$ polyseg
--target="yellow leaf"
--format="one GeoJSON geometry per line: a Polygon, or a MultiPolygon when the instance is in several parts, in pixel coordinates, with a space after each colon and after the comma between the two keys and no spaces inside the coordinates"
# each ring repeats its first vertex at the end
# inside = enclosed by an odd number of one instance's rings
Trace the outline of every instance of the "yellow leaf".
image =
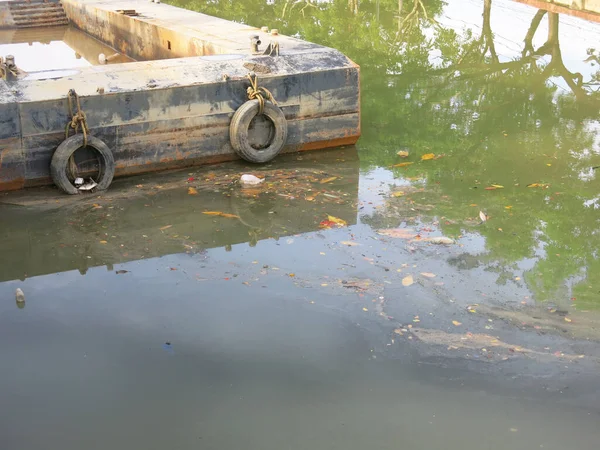
{"type": "Polygon", "coordinates": [[[435,158],[435,154],[431,153],[429,153],[421,156],[421,160],[430,160],[435,158]]]}
{"type": "Polygon", "coordinates": [[[293,278],[294,276],[295,278],[295,273],[289,273],[288,276],[293,278]]]}
{"type": "Polygon", "coordinates": [[[512,209],[512,206],[510,205],[506,206],[505,205],[505,209],[509,210],[512,209]]]}
{"type": "Polygon", "coordinates": [[[429,278],[434,278],[436,275],[432,273],[424,272],[420,274],[423,276],[429,278]]]}
{"type": "Polygon", "coordinates": [[[453,325],[458,326],[462,325],[462,323],[455,320],[452,321],[453,325]]]}
{"type": "Polygon", "coordinates": [[[164,230],[168,229],[172,227],[172,225],[168,225],[164,226],[158,229],[162,231],[163,230],[164,230]]]}
{"type": "Polygon", "coordinates": [[[239,218],[239,216],[232,214],[226,213],[219,211],[206,211],[202,213],[206,215],[225,217],[223,218],[239,218]]]}
{"type": "Polygon", "coordinates": [[[188,194],[191,195],[197,195],[198,193],[197,189],[193,187],[189,187],[188,190],[188,194]]]}
{"type": "Polygon", "coordinates": [[[331,182],[337,179],[339,177],[335,176],[331,176],[333,177],[326,178],[320,181],[321,184],[323,184],[331,182]]]}
{"type": "Polygon", "coordinates": [[[358,246],[361,245],[357,243],[352,241],[341,241],[340,244],[350,246],[358,246]]]}
{"type": "Polygon", "coordinates": [[[107,241],[106,240],[102,240],[98,242],[100,242],[100,244],[107,244],[107,241]]]}
{"type": "Polygon", "coordinates": [[[395,197],[399,197],[404,196],[404,192],[402,191],[397,191],[391,194],[393,195],[391,196],[395,197]]]}
{"type": "Polygon", "coordinates": [[[363,307],[362,310],[366,312],[369,310],[365,307],[363,307]]]}
{"type": "Polygon", "coordinates": [[[328,220],[340,226],[346,226],[347,224],[347,222],[341,219],[334,216],[328,215],[328,220]]]}
{"type": "Polygon", "coordinates": [[[549,167],[553,165],[549,163],[545,164],[549,167]]]}
{"type": "Polygon", "coordinates": [[[409,286],[413,284],[414,282],[412,275],[408,275],[402,279],[402,285],[405,286],[409,286]]]}
{"type": "Polygon", "coordinates": [[[567,322],[572,322],[572,320],[570,318],[566,317],[563,319],[567,322]]]}
{"type": "Polygon", "coordinates": [[[475,207],[479,205],[472,203],[474,204],[471,204],[468,206],[475,207]]]}
{"type": "Polygon", "coordinates": [[[492,186],[498,189],[500,189],[504,188],[504,186],[496,184],[492,184],[492,186]]]}
{"type": "Polygon", "coordinates": [[[412,162],[404,162],[402,163],[396,164],[391,167],[403,167],[408,166],[414,163],[412,162]]]}
{"type": "Polygon", "coordinates": [[[402,151],[397,152],[397,155],[403,158],[405,158],[409,156],[409,152],[407,151],[402,150],[402,151]]]}

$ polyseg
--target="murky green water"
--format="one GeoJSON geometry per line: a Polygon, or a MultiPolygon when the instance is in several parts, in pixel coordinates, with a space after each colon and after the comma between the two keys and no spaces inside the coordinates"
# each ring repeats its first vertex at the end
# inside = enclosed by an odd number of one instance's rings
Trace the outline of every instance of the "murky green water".
{"type": "Polygon", "coordinates": [[[279,31],[340,49],[361,65],[363,136],[356,148],[283,156],[264,168],[237,163],[117,181],[111,193],[79,199],[59,197],[25,208],[18,197],[0,197],[0,202],[0,345],[0,447],[4,449],[316,449],[598,449],[600,409],[600,315],[600,218],[599,60],[600,25],[565,15],[542,14],[530,6],[506,0],[426,1],[413,12],[413,2],[382,1],[235,1],[172,2],[207,13],[279,31]],[[266,178],[258,188],[242,189],[235,180],[248,171],[266,178]],[[15,288],[25,291],[25,304],[15,304],[15,288]]]}

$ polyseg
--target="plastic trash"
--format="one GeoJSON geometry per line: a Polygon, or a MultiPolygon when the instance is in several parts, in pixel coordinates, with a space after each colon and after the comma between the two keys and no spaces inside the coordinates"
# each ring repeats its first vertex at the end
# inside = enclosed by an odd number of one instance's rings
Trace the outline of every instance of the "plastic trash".
{"type": "Polygon", "coordinates": [[[84,191],[89,191],[95,188],[98,184],[91,178],[89,178],[89,180],[87,183],[83,184],[80,186],[78,186],[78,189],[84,191]]]}
{"type": "Polygon", "coordinates": [[[23,292],[20,288],[17,288],[15,294],[17,307],[22,309],[25,305],[25,296],[23,292]]]}
{"type": "Polygon", "coordinates": [[[264,182],[264,179],[262,179],[250,174],[243,174],[240,179],[240,183],[243,185],[250,186],[254,186],[264,182]]]}

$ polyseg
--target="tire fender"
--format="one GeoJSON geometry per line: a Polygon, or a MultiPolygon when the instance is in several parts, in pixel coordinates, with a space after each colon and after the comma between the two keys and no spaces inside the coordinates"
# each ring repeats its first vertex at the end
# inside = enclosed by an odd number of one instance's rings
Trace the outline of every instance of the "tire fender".
{"type": "Polygon", "coordinates": [[[282,110],[277,106],[270,102],[265,102],[263,113],[271,122],[274,128],[274,133],[267,147],[260,149],[256,149],[251,146],[248,140],[248,133],[251,122],[259,113],[259,100],[254,99],[246,102],[235,111],[229,128],[231,145],[236,153],[245,160],[254,163],[264,163],[273,159],[283,148],[287,140],[288,130],[288,125],[282,110]]]}
{"type": "MultiPolygon", "coordinates": [[[[69,159],[76,151],[84,146],[84,138],[83,134],[76,134],[64,140],[57,148],[52,157],[50,168],[51,177],[55,185],[67,194],[75,195],[81,192],[72,184],[67,175],[69,159]]],[[[87,135],[87,146],[93,148],[96,152],[98,157],[100,169],[96,189],[99,190],[106,190],[110,185],[114,176],[115,170],[114,156],[109,148],[103,141],[96,137],[87,135]]]]}

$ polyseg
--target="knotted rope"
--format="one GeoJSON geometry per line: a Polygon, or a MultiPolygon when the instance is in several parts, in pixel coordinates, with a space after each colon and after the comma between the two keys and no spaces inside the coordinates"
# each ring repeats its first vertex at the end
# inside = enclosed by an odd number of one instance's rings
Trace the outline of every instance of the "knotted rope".
{"type": "Polygon", "coordinates": [[[277,103],[269,90],[263,87],[258,87],[258,79],[257,74],[251,73],[247,75],[247,77],[252,85],[247,88],[247,93],[249,100],[257,99],[259,102],[259,109],[258,114],[262,115],[264,111],[265,101],[270,101],[272,104],[277,105],[277,103]]]}
{"type": "MultiPolygon", "coordinates": [[[[67,125],[65,131],[65,139],[69,138],[69,130],[73,129],[76,135],[81,127],[83,135],[83,147],[87,147],[87,135],[89,130],[87,124],[86,115],[81,108],[79,96],[74,89],[70,89],[68,93],[68,99],[69,115],[71,116],[71,120],[67,125]],[[76,111],[74,113],[73,102],[75,100],[76,111]]],[[[73,153],[69,159],[69,168],[70,174],[73,178],[77,178],[77,166],[76,166],[73,153]]]]}

